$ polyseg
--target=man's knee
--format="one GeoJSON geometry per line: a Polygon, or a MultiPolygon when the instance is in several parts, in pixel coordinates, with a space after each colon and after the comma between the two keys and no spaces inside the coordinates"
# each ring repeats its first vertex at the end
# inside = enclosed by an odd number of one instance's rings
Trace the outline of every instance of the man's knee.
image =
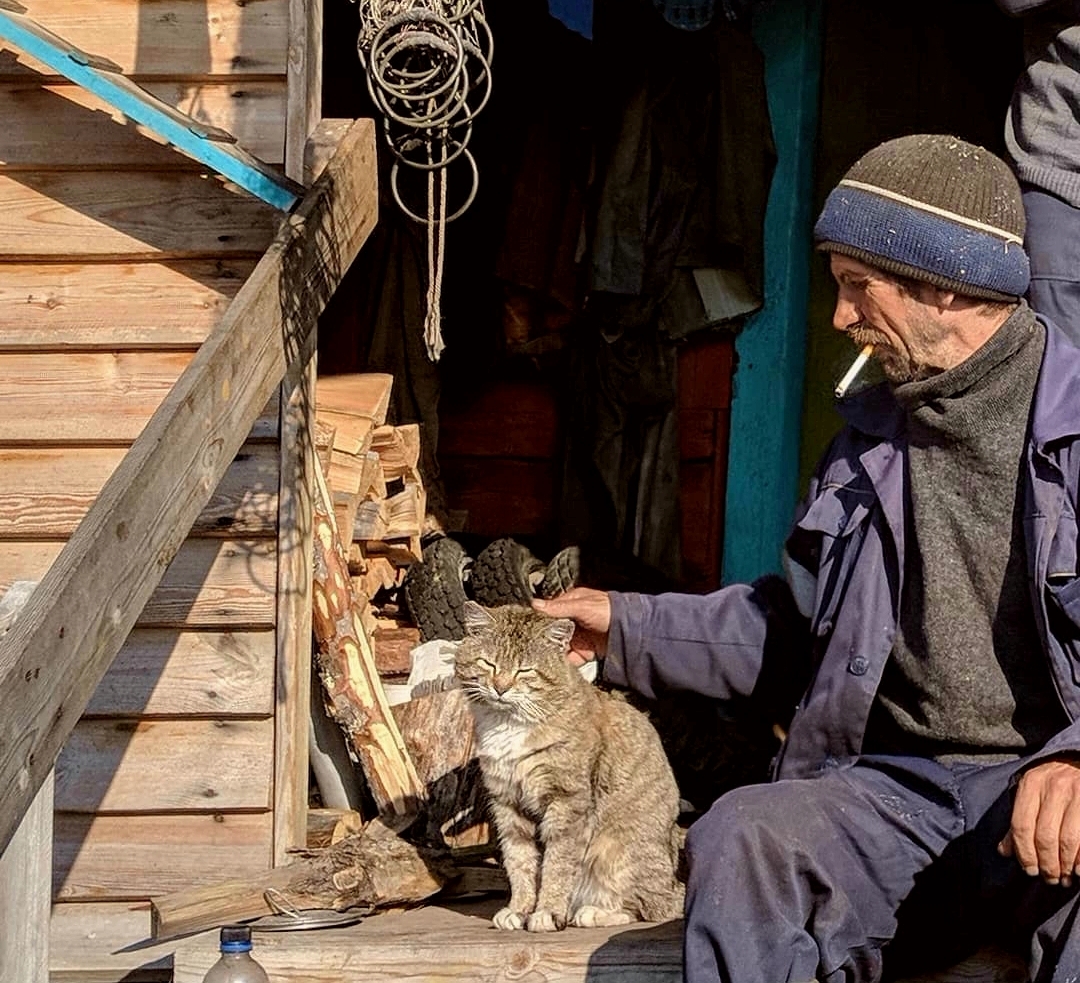
{"type": "Polygon", "coordinates": [[[836,836],[822,820],[814,803],[817,791],[812,782],[790,782],[736,788],[722,797],[689,829],[686,846],[692,890],[695,882],[705,878],[711,881],[730,876],[742,879],[755,876],[778,865],[785,866],[796,851],[814,850],[809,840],[815,835],[836,836]]]}

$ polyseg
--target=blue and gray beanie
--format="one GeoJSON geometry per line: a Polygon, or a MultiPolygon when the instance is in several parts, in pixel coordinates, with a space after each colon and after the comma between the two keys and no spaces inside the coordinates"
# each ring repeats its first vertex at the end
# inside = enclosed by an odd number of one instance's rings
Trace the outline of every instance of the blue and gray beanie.
{"type": "Polygon", "coordinates": [[[913,135],[888,141],[869,151],[853,165],[827,199],[813,232],[817,249],[850,256],[875,267],[968,296],[1012,302],[1027,292],[1030,276],[1029,261],[1023,247],[1025,220],[1019,184],[1006,163],[985,149],[947,135],[913,135]]]}

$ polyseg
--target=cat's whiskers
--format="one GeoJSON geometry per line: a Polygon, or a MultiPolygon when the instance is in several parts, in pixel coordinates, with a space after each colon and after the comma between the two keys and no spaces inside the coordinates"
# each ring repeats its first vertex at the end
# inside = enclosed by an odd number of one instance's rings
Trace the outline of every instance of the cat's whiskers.
{"type": "Polygon", "coordinates": [[[521,715],[531,722],[537,723],[543,721],[547,715],[543,707],[532,698],[525,694],[520,694],[516,702],[516,707],[519,711],[521,715]]]}
{"type": "Polygon", "coordinates": [[[459,679],[459,687],[463,692],[467,699],[479,702],[490,702],[490,688],[483,685],[475,680],[459,679]]]}

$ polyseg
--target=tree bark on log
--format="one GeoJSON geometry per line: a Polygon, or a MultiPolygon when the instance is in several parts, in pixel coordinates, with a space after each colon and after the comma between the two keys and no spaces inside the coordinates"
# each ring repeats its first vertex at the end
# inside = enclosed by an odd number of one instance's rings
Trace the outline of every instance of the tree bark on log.
{"type": "Polygon", "coordinates": [[[208,929],[217,925],[260,917],[281,910],[344,910],[357,907],[382,907],[419,902],[437,893],[459,874],[447,851],[414,846],[397,834],[402,821],[387,823],[377,819],[368,823],[361,832],[347,837],[328,849],[298,851],[296,861],[245,881],[228,882],[157,897],[151,903],[151,932],[155,939],[208,929]]]}
{"type": "Polygon", "coordinates": [[[325,808],[309,808],[306,833],[306,845],[307,849],[325,848],[335,845],[348,836],[362,831],[365,822],[358,811],[323,807],[325,808]]]}
{"type": "Polygon", "coordinates": [[[333,508],[324,477],[317,471],[314,510],[314,541],[313,626],[317,644],[317,661],[330,715],[344,729],[349,743],[358,758],[381,815],[415,816],[424,797],[424,790],[387,703],[351,586],[347,561],[333,518],[333,508]]]}
{"type": "Polygon", "coordinates": [[[480,845],[489,842],[485,794],[476,754],[474,722],[463,693],[456,688],[420,696],[392,708],[410,754],[426,790],[425,816],[425,841],[456,848],[480,845]]]}

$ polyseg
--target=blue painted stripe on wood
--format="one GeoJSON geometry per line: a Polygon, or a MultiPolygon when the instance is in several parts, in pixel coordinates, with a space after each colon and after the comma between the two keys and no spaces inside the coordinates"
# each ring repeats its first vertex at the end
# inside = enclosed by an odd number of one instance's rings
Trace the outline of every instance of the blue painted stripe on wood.
{"type": "Polygon", "coordinates": [[[103,65],[103,61],[85,53],[27,17],[0,7],[0,39],[7,41],[107,102],[131,119],[160,135],[175,147],[276,208],[288,212],[302,196],[302,188],[245,152],[216,136],[212,130],[153,96],[122,75],[103,65]]]}
{"type": "Polygon", "coordinates": [[[778,158],[765,221],[766,279],[764,308],[749,321],[736,342],[737,361],[732,408],[722,573],[724,583],[743,582],[780,569],[780,557],[798,494],[798,465],[806,343],[809,265],[812,254],[812,175],[817,126],[822,34],[822,0],[765,0],[753,8],[753,34],[765,57],[768,99],[778,158]]]}

